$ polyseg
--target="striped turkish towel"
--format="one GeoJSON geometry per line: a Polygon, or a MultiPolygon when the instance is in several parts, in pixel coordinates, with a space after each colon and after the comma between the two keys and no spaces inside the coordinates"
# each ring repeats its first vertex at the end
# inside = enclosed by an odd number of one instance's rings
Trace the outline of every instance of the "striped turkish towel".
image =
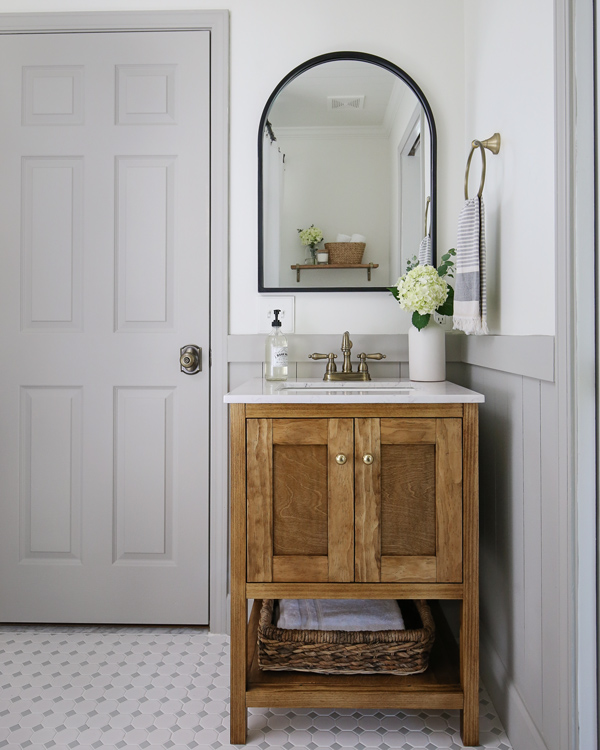
{"type": "Polygon", "coordinates": [[[467,334],[483,335],[489,333],[487,324],[485,223],[485,213],[483,201],[480,197],[476,196],[466,201],[459,217],[457,244],[453,328],[463,331],[467,334]]]}
{"type": "Polygon", "coordinates": [[[419,265],[432,265],[432,258],[431,237],[430,235],[426,235],[421,242],[418,253],[418,257],[419,265]]]}

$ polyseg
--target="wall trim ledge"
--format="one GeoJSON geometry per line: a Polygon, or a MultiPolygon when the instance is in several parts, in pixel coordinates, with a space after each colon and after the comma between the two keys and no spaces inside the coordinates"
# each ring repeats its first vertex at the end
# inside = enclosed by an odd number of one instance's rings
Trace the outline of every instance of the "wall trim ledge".
{"type": "MultiPolygon", "coordinates": [[[[555,341],[553,336],[506,336],[496,335],[477,337],[448,332],[446,337],[447,361],[459,362],[554,383],[554,359],[555,341]]],[[[388,363],[404,363],[408,361],[408,334],[352,334],[355,352],[366,351],[386,353],[388,363]]],[[[290,358],[291,362],[308,362],[307,356],[309,352],[339,352],[341,334],[289,334],[290,358]]],[[[264,334],[228,335],[228,353],[228,362],[261,363],[264,358],[264,334]]]]}
{"type": "Polygon", "coordinates": [[[486,630],[481,627],[480,634],[480,646],[481,676],[483,683],[489,694],[493,704],[498,713],[502,718],[505,730],[512,746],[516,748],[526,748],[530,750],[548,750],[548,747],[528,711],[523,700],[516,687],[511,681],[502,661],[496,650],[490,637],[486,630]]]}

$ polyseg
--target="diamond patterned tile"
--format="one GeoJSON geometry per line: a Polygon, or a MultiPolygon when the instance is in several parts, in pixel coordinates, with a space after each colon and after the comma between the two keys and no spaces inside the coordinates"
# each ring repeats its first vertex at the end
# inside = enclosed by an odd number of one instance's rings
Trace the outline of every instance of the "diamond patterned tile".
{"type": "MultiPolygon", "coordinates": [[[[229,642],[226,636],[212,635],[199,628],[26,626],[0,626],[0,750],[187,750],[240,750],[229,744],[229,642]]],[[[404,711],[266,708],[249,710],[247,747],[263,750],[422,750],[461,750],[458,711],[404,711]]],[[[482,749],[512,750],[487,693],[480,689],[482,749]]]]}

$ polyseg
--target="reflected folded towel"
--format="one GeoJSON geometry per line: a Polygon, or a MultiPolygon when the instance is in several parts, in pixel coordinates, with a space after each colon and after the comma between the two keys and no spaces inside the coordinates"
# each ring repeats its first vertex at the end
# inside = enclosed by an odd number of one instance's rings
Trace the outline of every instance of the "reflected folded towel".
{"type": "Polygon", "coordinates": [[[286,600],[279,601],[279,615],[276,625],[281,628],[287,629],[310,630],[374,631],[385,630],[401,630],[406,629],[398,603],[394,600],[286,600]]]}
{"type": "Polygon", "coordinates": [[[363,235],[357,234],[353,234],[350,239],[351,242],[355,242],[366,243],[366,239],[363,235]]]}
{"type": "Polygon", "coordinates": [[[338,234],[336,238],[336,242],[349,242],[351,241],[351,237],[350,235],[342,234],[338,234]]]}
{"type": "Polygon", "coordinates": [[[421,242],[418,253],[418,260],[420,265],[432,265],[432,254],[431,239],[430,235],[426,235],[421,242]]]}

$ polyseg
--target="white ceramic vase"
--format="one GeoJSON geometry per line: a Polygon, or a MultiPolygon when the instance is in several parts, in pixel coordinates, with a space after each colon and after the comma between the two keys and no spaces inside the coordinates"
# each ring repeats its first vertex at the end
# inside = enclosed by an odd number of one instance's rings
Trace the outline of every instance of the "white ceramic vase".
{"type": "Polygon", "coordinates": [[[446,380],[445,331],[435,322],[432,315],[427,326],[420,330],[412,325],[408,333],[409,345],[409,379],[416,381],[442,381],[446,380]]]}

